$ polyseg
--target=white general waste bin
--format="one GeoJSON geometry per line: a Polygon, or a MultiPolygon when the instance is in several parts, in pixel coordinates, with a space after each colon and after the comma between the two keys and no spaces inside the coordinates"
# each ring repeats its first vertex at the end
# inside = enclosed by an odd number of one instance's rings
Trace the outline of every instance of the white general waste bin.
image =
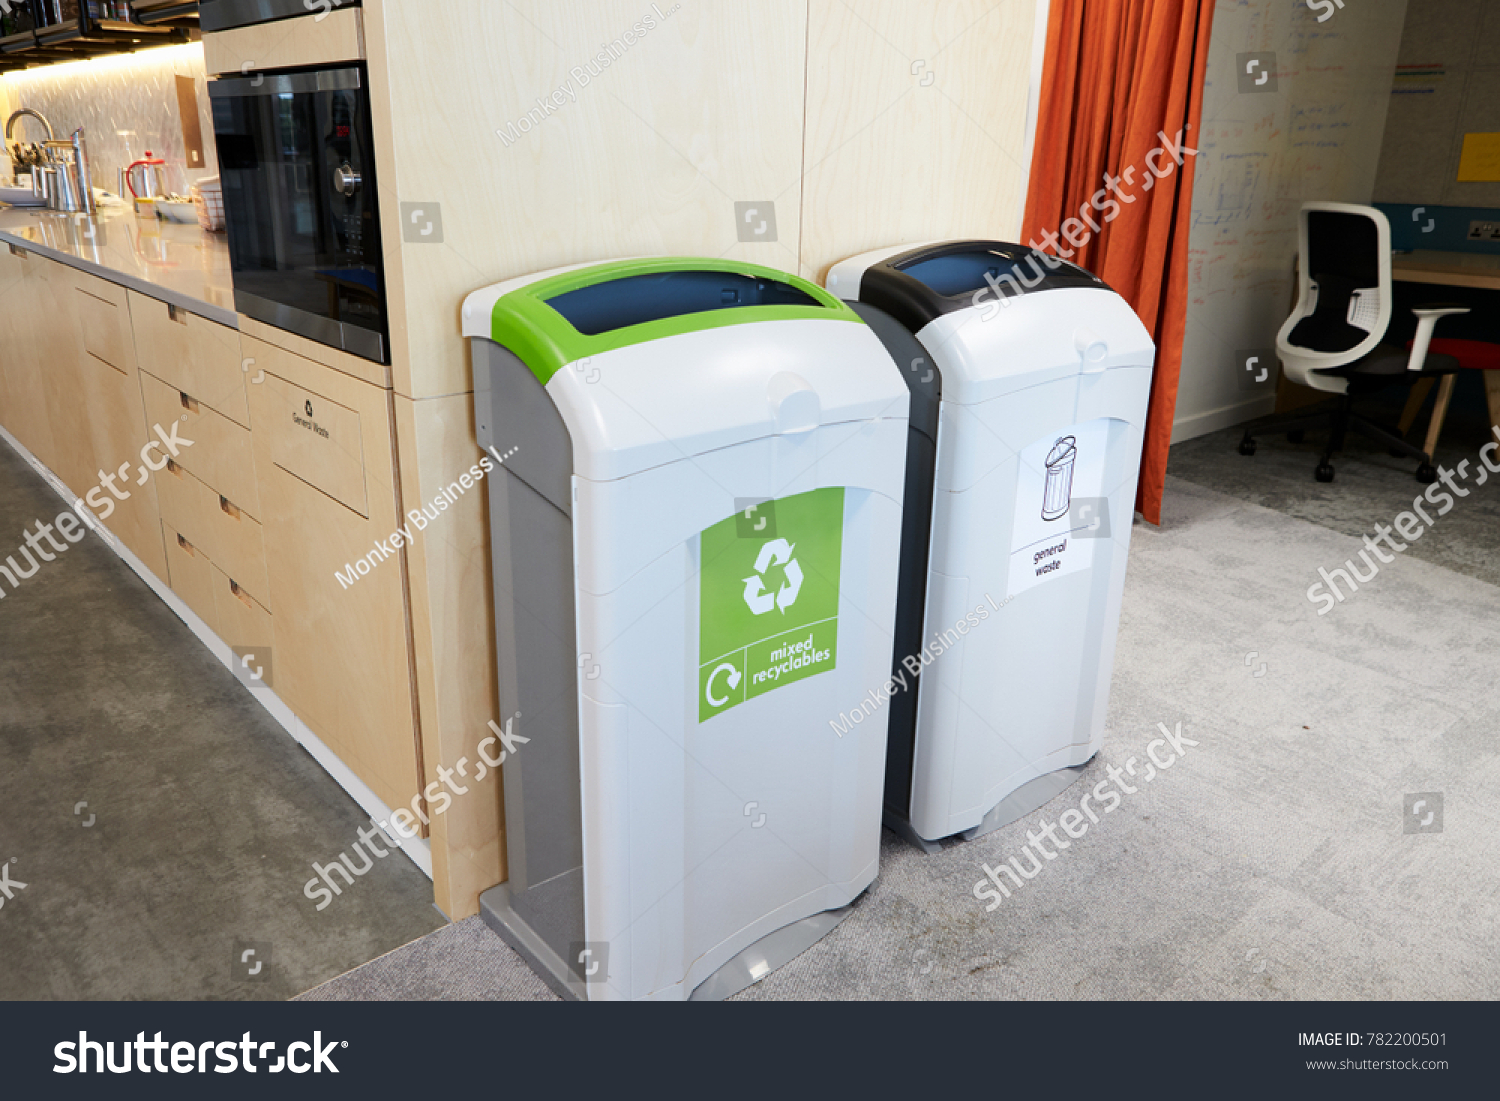
{"type": "Polygon", "coordinates": [[[593,999],[724,997],[755,981],[830,930],[877,875],[886,728],[873,722],[847,738],[832,732],[829,719],[887,678],[896,598],[909,394],[879,339],[846,304],[815,285],[768,268],[726,261],[670,258],[625,261],[543,273],[482,290],[466,300],[462,320],[473,351],[479,443],[509,457],[490,484],[501,710],[525,738],[503,767],[509,881],[482,897],[483,916],[562,995],[593,999]]]}
{"type": "Polygon", "coordinates": [[[1124,300],[1087,271],[1021,246],[986,240],[880,250],[837,264],[826,281],[884,337],[914,391],[895,673],[906,670],[916,705],[891,707],[886,793],[886,824],[925,850],[956,833],[970,840],[1032,812],[1071,783],[1102,744],[1155,351],[1150,335],[1124,300]],[[916,461],[929,436],[927,463],[916,461]]]}

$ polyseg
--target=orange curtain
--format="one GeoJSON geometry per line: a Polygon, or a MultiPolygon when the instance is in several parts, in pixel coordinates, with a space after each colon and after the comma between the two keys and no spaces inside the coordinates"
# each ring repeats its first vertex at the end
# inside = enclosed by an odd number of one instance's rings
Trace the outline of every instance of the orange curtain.
{"type": "Polygon", "coordinates": [[[1028,242],[1066,257],[1098,275],[1130,303],[1156,341],[1158,356],[1147,420],[1137,508],[1149,522],[1158,525],[1180,372],[1187,301],[1188,248],[1196,142],[1200,129],[1204,75],[1215,0],[1051,0],[1046,54],[1033,163],[1023,233],[1028,242]]]}

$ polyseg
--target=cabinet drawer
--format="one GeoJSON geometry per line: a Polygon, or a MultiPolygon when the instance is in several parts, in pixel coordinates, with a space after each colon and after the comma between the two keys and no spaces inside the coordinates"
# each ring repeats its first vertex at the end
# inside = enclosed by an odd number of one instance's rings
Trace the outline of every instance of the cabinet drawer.
{"type": "Polygon", "coordinates": [[[256,667],[265,671],[264,680],[267,687],[273,687],[271,675],[271,652],[274,639],[270,613],[241,587],[215,566],[212,570],[213,596],[218,623],[218,633],[221,639],[241,656],[248,652],[257,652],[259,660],[256,667]]]}
{"type": "Polygon", "coordinates": [[[229,498],[257,519],[260,513],[258,489],[255,476],[252,442],[249,430],[213,410],[196,397],[174,388],[145,372],[140,375],[149,425],[160,425],[170,434],[172,421],[180,421],[179,438],[193,441],[193,447],[181,449],[177,462],[213,490],[229,498]]]}
{"type": "Polygon", "coordinates": [[[278,372],[302,374],[310,363],[270,345],[256,344],[257,365],[265,370],[264,383],[255,387],[256,436],[263,441],[264,452],[274,464],[362,515],[369,518],[361,418],[358,411],[289,381],[278,372]]]}
{"type": "Polygon", "coordinates": [[[218,510],[218,497],[184,468],[175,462],[170,462],[167,467],[155,476],[161,519],[196,548],[211,559],[213,555],[213,539],[218,527],[214,517],[218,510]]]}
{"type": "Polygon", "coordinates": [[[249,427],[244,365],[237,331],[162,302],[131,292],[129,297],[136,347],[140,366],[175,389],[188,394],[242,426],[249,427]]]}
{"type": "Polygon", "coordinates": [[[131,351],[132,338],[128,313],[112,302],[105,301],[81,287],[75,287],[74,300],[84,351],[119,371],[129,374],[133,363],[131,351]]]}
{"type": "Polygon", "coordinates": [[[163,527],[166,544],[168,567],[168,582],[172,590],[216,633],[220,633],[215,601],[213,569],[206,555],[164,520],[163,527]]]}
{"type": "Polygon", "coordinates": [[[269,602],[265,546],[261,525],[224,496],[211,496],[212,512],[210,522],[209,555],[214,564],[254,598],[262,602],[269,602]]]}

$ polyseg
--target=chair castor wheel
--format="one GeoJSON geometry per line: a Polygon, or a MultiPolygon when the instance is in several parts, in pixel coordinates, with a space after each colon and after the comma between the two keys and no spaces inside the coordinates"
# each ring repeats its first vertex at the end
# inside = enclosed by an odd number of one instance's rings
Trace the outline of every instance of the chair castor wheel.
{"type": "Polygon", "coordinates": [[[1422,463],[1419,467],[1416,473],[1416,480],[1420,483],[1426,485],[1434,484],[1438,479],[1438,474],[1436,469],[1432,464],[1426,463],[1422,463]]]}
{"type": "Polygon", "coordinates": [[[1305,438],[1305,431],[1302,429],[1292,429],[1285,434],[1288,441],[1294,444],[1300,444],[1304,442],[1305,438]]]}
{"type": "Polygon", "coordinates": [[[1239,447],[1239,451],[1242,456],[1255,456],[1257,449],[1257,441],[1253,438],[1248,436],[1241,440],[1239,447]]]}
{"type": "Polygon", "coordinates": [[[1315,470],[1315,477],[1318,482],[1323,483],[1332,483],[1335,479],[1335,469],[1330,463],[1324,462],[1319,464],[1315,470]]]}

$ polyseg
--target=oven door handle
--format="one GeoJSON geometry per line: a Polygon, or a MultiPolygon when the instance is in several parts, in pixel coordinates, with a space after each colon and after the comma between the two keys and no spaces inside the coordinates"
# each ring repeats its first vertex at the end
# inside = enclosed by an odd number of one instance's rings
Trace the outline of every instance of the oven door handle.
{"type": "Polygon", "coordinates": [[[207,82],[210,99],[259,97],[285,94],[301,94],[361,89],[362,85],[360,69],[355,68],[339,68],[292,74],[255,74],[246,78],[232,77],[218,77],[207,82]]]}

